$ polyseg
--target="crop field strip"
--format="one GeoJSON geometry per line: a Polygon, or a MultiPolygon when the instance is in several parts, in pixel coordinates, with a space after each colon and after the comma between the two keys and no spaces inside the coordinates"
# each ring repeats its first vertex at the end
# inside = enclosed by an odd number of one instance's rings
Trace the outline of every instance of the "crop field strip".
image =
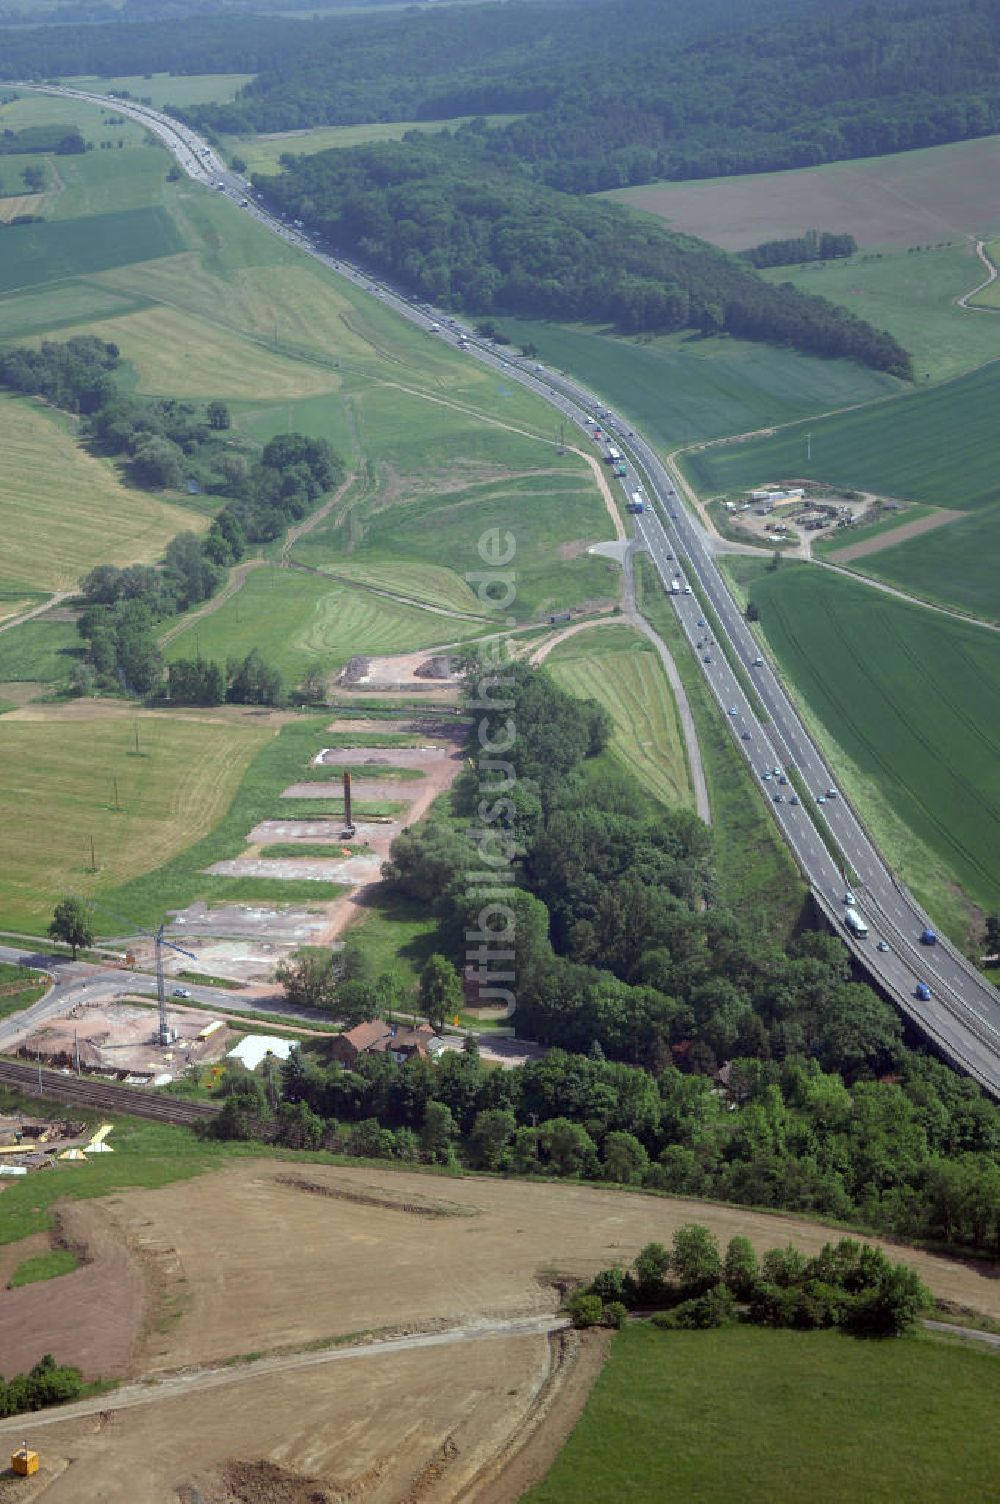
{"type": "MultiPolygon", "coordinates": [[[[790,565],[773,574],[739,561],[731,566],[760,607],[762,626],[787,676],[862,774],[872,779],[897,815],[948,864],[970,899],[988,906],[1000,883],[1000,864],[994,835],[1000,815],[1000,640],[994,634],[889,598],[841,576],[790,565]]],[[[906,879],[919,887],[919,875],[909,872],[906,879]]]]}
{"type": "Polygon", "coordinates": [[[994,425],[1000,382],[999,360],[967,376],[893,400],[876,403],[785,428],[775,434],[717,445],[683,455],[684,469],[702,493],[734,492],[780,477],[806,478],[960,510],[971,510],[1000,500],[1000,476],[996,465],[994,425]],[[807,453],[807,433],[810,437],[811,458],[807,453]]]}

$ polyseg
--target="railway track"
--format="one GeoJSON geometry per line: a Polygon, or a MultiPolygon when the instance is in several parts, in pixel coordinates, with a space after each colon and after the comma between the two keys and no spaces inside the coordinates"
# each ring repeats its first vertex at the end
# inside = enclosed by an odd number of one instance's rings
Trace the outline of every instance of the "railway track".
{"type": "Polygon", "coordinates": [[[94,1108],[187,1126],[215,1117],[221,1109],[218,1104],[170,1097],[142,1088],[94,1080],[35,1066],[0,1060],[0,1085],[15,1086],[36,1097],[40,1095],[62,1103],[94,1108]]]}

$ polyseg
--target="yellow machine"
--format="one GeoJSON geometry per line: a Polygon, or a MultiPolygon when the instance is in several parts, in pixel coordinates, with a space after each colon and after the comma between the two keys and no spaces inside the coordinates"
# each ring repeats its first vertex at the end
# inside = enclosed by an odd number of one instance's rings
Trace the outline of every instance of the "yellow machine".
{"type": "Polygon", "coordinates": [[[16,1475],[23,1476],[31,1476],[39,1471],[39,1461],[38,1454],[29,1448],[26,1441],[20,1449],[11,1455],[11,1468],[16,1475]]]}

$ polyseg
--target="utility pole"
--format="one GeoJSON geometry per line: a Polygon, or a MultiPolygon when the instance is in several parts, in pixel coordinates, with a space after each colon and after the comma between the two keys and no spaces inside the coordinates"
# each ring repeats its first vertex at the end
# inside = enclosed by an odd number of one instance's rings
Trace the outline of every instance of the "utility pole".
{"type": "Polygon", "coordinates": [[[806,453],[807,462],[811,462],[811,431],[807,433],[807,455],[806,453]]]}
{"type": "Polygon", "coordinates": [[[97,869],[94,839],[92,835],[90,838],[90,872],[96,872],[97,869]]]}

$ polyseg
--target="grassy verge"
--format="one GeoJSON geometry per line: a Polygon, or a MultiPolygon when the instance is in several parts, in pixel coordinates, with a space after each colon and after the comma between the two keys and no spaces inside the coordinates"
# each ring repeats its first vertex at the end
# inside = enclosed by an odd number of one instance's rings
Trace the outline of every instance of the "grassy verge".
{"type": "Polygon", "coordinates": [[[49,1280],[73,1271],[78,1265],[78,1258],[71,1250],[61,1248],[57,1248],[46,1253],[23,1260],[15,1269],[7,1285],[8,1289],[18,1288],[27,1284],[49,1280]]]}
{"type": "Polygon", "coordinates": [[[648,558],[637,559],[636,587],[641,609],[672,652],[689,701],[696,728],[713,815],[713,829],[719,886],[727,902],[737,909],[755,914],[761,924],[778,936],[791,935],[808,892],[787,849],[777,832],[772,817],[733,742],[648,558]]]}
{"type": "Polygon", "coordinates": [[[996,1496],[993,1433],[996,1358],[991,1354],[914,1337],[878,1343],[852,1340],[833,1332],[802,1333],[737,1327],[720,1331],[663,1333],[635,1323],[619,1333],[582,1418],[547,1478],[525,1496],[525,1504],[572,1504],[585,1495],[590,1504],[652,1504],[667,1497],[709,1504],[770,1504],[774,1499],[830,1504],[862,1499],[867,1504],[984,1504],[996,1496]]]}

